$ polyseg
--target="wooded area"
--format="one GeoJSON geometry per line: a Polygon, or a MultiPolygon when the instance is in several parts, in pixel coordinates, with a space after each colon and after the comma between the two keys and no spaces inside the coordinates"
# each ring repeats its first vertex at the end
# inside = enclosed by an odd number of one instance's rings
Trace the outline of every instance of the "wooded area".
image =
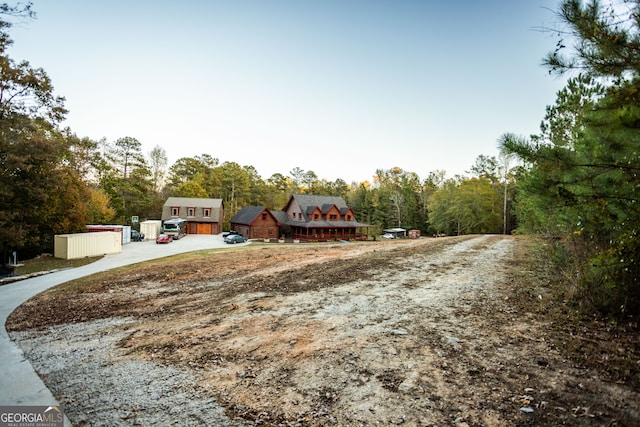
{"type": "Polygon", "coordinates": [[[421,230],[423,234],[504,233],[536,233],[553,238],[559,268],[590,307],[610,313],[625,314],[640,311],[640,281],[638,232],[640,217],[638,204],[640,127],[639,91],[640,87],[640,0],[620,4],[563,0],[558,11],[566,29],[544,29],[559,36],[558,44],[544,61],[550,73],[573,72],[566,87],[558,93],[556,104],[548,107],[539,134],[527,137],[507,133],[495,136],[501,153],[499,158],[480,154],[466,176],[446,177],[445,171],[430,171],[424,176],[395,167],[375,171],[373,180],[349,183],[339,179],[332,182],[297,167],[264,179],[252,166],[221,160],[208,153],[191,158],[181,158],[169,166],[165,150],[158,146],[144,154],[136,137],[124,136],[114,142],[77,136],[72,129],[60,128],[66,113],[63,97],[57,96],[45,71],[9,57],[11,17],[32,18],[31,6],[0,5],[0,81],[0,246],[6,264],[8,251],[20,251],[21,258],[52,251],[54,234],[79,232],[89,223],[128,223],[134,214],[142,220],[159,218],[164,200],[170,196],[221,198],[225,204],[225,225],[242,206],[257,205],[280,210],[293,193],[342,196],[361,222],[372,224],[372,234],[393,226],[421,230]]]}

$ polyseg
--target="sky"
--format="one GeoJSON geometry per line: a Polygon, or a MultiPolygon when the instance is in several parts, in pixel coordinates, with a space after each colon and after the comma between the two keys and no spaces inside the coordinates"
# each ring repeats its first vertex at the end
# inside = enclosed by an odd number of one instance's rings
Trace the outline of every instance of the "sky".
{"type": "Polygon", "coordinates": [[[18,23],[10,30],[14,43],[8,54],[15,60],[26,60],[49,74],[57,95],[64,96],[69,113],[64,124],[80,137],[112,141],[129,136],[141,142],[144,155],[158,145],[166,151],[170,165],[180,158],[208,154],[220,161],[254,167],[264,180],[276,173],[287,175],[295,168],[314,172],[321,180],[370,181],[377,170],[398,167],[426,178],[431,171],[445,170],[448,177],[467,174],[479,155],[498,156],[497,138],[508,131],[524,136],[538,133],[547,105],[552,105],[563,81],[551,75],[541,64],[543,56],[556,46],[553,34],[536,30],[541,27],[556,27],[559,0],[420,0],[227,0],[187,0],[179,2],[160,0],[32,0],[37,19],[18,23]]]}

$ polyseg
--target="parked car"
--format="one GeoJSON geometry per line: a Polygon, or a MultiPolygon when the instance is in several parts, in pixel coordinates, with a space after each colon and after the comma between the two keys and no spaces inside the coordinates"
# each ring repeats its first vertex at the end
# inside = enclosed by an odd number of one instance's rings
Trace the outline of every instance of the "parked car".
{"type": "Polygon", "coordinates": [[[240,243],[244,243],[246,240],[242,235],[236,234],[229,234],[224,238],[224,242],[230,244],[240,243]]]}
{"type": "Polygon", "coordinates": [[[141,233],[136,230],[131,230],[131,241],[134,242],[139,242],[144,241],[145,235],[142,233],[141,233]]]}
{"type": "Polygon", "coordinates": [[[395,235],[391,233],[386,233],[382,235],[383,238],[390,239],[394,239],[395,237],[395,235]]]}
{"type": "Polygon", "coordinates": [[[225,238],[229,236],[230,235],[238,235],[239,233],[237,231],[233,230],[232,231],[226,232],[222,234],[222,237],[225,238]]]}
{"type": "Polygon", "coordinates": [[[156,239],[156,243],[159,244],[164,243],[168,243],[172,242],[173,239],[172,236],[165,234],[160,234],[156,239]]]}

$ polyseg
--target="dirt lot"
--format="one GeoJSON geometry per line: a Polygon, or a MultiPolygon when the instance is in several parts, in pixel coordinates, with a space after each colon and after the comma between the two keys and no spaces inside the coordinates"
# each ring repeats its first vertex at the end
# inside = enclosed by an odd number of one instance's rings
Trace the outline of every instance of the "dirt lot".
{"type": "Polygon", "coordinates": [[[502,426],[527,425],[640,426],[640,354],[637,321],[615,326],[593,320],[579,320],[568,307],[553,305],[552,290],[530,264],[530,240],[499,236],[473,236],[452,238],[318,245],[262,245],[180,261],[169,261],[53,289],[24,304],[9,319],[7,326],[43,379],[65,407],[66,414],[75,425],[271,425],[314,426],[329,425],[502,426]]]}

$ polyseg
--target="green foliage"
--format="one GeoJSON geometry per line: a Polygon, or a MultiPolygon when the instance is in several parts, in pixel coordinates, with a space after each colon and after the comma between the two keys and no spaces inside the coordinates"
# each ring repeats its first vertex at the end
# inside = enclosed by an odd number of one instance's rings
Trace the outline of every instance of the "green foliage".
{"type": "Polygon", "coordinates": [[[640,254],[640,243],[638,230],[634,229],[620,234],[612,244],[596,254],[590,259],[591,265],[587,272],[587,276],[584,281],[585,293],[593,307],[607,314],[632,314],[640,312],[640,254]]]}
{"type": "Polygon", "coordinates": [[[458,219],[450,209],[454,202],[456,190],[458,186],[457,180],[453,179],[449,179],[431,196],[427,204],[431,229],[434,234],[443,234],[452,235],[457,234],[460,228],[458,224],[458,219]]]}
{"type": "Polygon", "coordinates": [[[447,180],[441,188],[435,191],[428,203],[431,227],[435,234],[442,234],[499,233],[502,226],[498,194],[488,178],[472,178],[470,179],[455,179],[447,180]]]}
{"type": "Polygon", "coordinates": [[[636,0],[626,0],[621,8],[612,3],[605,5],[600,1],[564,0],[559,7],[559,15],[563,21],[569,25],[570,36],[576,40],[574,54],[564,54],[565,45],[563,39],[559,40],[556,49],[547,55],[544,61],[550,72],[562,73],[576,70],[583,74],[617,78],[624,78],[627,73],[631,72],[637,77],[640,72],[640,34],[638,30],[640,19],[640,2],[636,0]]]}
{"type": "Polygon", "coordinates": [[[87,224],[110,224],[115,217],[116,213],[114,209],[109,206],[110,199],[102,189],[89,187],[87,189],[88,193],[86,202],[87,218],[87,224]]]}
{"type": "MultiPolygon", "coordinates": [[[[16,63],[7,55],[7,48],[12,42],[7,32],[11,25],[4,18],[0,23],[0,250],[5,254],[9,250],[21,249],[28,252],[51,251],[54,233],[73,232],[84,226],[86,219],[83,201],[87,199],[87,190],[70,160],[71,154],[69,139],[58,131],[57,125],[65,116],[64,99],[55,95],[50,79],[43,70],[34,68],[26,61],[16,63]]],[[[11,8],[5,4],[0,7],[0,13],[31,17],[30,6],[11,8]]],[[[0,262],[5,262],[4,254],[0,262]]]]}
{"type": "Polygon", "coordinates": [[[516,206],[521,229],[555,235],[562,242],[572,241],[573,251],[581,260],[564,260],[573,267],[581,290],[578,294],[585,305],[609,314],[640,313],[640,287],[638,281],[640,248],[637,239],[640,228],[640,111],[638,96],[640,92],[640,1],[629,1],[632,14],[618,15],[616,8],[595,2],[583,3],[577,0],[566,0],[559,10],[578,42],[574,56],[562,56],[562,44],[545,59],[552,73],[578,69],[582,74],[569,80],[567,86],[559,92],[554,106],[549,107],[539,135],[529,141],[505,141],[504,149],[521,157],[530,167],[520,183],[516,206]]]}
{"type": "Polygon", "coordinates": [[[201,185],[194,181],[187,181],[177,186],[171,194],[176,197],[197,198],[208,198],[206,191],[201,185]]]}

